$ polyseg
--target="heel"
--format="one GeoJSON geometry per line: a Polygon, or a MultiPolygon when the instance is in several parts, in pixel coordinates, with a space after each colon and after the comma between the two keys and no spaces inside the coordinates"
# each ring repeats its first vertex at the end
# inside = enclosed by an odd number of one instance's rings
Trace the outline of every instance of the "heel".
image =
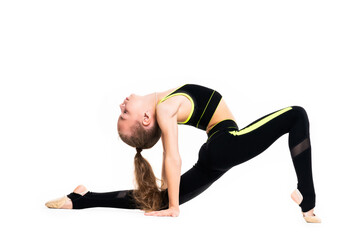
{"type": "MultiPolygon", "coordinates": [[[[299,205],[300,205],[303,200],[303,196],[299,190],[297,189],[296,189],[292,192],[291,196],[292,200],[299,205]]],[[[309,223],[321,223],[321,219],[318,217],[313,213],[313,216],[305,216],[305,214],[306,213],[302,212],[303,217],[306,222],[309,223]]],[[[311,209],[310,211],[312,211],[311,209]]]]}
{"type": "Polygon", "coordinates": [[[291,196],[292,200],[299,205],[300,205],[303,199],[303,197],[299,190],[297,189],[296,189],[292,192],[291,196]]]}

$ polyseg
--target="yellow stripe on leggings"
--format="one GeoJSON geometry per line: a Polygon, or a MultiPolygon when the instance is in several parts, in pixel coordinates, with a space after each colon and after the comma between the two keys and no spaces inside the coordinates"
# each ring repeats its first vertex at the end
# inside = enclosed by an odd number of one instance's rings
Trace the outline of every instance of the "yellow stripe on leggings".
{"type": "Polygon", "coordinates": [[[250,132],[260,127],[265,124],[271,120],[284,113],[292,109],[292,107],[287,107],[272,114],[253,124],[241,130],[229,131],[232,135],[237,136],[245,134],[250,132]]]}

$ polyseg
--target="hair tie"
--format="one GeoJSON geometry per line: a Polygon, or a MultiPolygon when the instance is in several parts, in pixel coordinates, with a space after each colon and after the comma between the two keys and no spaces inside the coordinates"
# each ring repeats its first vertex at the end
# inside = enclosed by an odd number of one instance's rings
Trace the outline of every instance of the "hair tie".
{"type": "Polygon", "coordinates": [[[136,148],[137,153],[139,153],[140,154],[142,150],[141,148],[136,148]]]}

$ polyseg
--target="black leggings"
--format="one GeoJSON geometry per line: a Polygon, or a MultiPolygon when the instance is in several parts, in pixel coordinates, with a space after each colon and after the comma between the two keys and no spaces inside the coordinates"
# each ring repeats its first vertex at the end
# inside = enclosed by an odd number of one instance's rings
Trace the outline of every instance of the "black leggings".
{"type": "MultiPolygon", "coordinates": [[[[225,120],[215,125],[208,134],[208,138],[207,142],[203,144],[199,152],[199,157],[197,162],[194,166],[181,176],[179,194],[179,203],[182,204],[190,200],[200,194],[232,167],[247,161],[260,154],[285,133],[289,133],[289,147],[298,182],[297,187],[303,196],[303,200],[300,205],[303,212],[306,212],[315,207],[315,191],[313,183],[311,161],[311,149],[309,131],[309,123],[306,111],[302,107],[296,106],[292,106],[269,114],[257,120],[239,131],[235,122],[231,120],[225,120]]],[[[132,196],[133,190],[118,191],[103,193],[88,192],[84,196],[74,193],[68,195],[72,201],[74,209],[80,209],[94,207],[108,207],[132,209],[138,208],[132,196]]],[[[164,210],[168,205],[168,195],[166,190],[162,191],[163,198],[164,210]]]]}

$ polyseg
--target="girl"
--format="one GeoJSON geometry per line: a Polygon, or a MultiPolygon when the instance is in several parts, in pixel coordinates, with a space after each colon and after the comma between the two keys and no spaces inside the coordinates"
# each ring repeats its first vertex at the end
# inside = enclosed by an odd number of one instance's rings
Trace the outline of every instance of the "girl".
{"type": "Polygon", "coordinates": [[[45,203],[48,208],[79,209],[94,207],[110,207],[145,210],[145,215],[152,216],[178,216],[180,211],[178,206],[195,197],[205,190],[231,168],[248,160],[260,154],[285,133],[289,133],[289,147],[298,180],[297,188],[292,192],[291,197],[301,208],[303,216],[306,222],[317,223],[322,221],[314,214],[315,200],[315,192],[312,175],[311,158],[311,149],[309,131],[309,123],[306,111],[302,107],[294,106],[285,108],[262,117],[241,130],[237,126],[235,119],[219,92],[206,87],[193,84],[186,84],[178,88],[142,96],[133,94],[126,98],[120,106],[121,112],[118,121],[118,132],[121,139],[130,146],[136,148],[135,163],[135,179],[137,185],[135,189],[101,193],[90,192],[84,186],[80,185],[70,194],[61,198],[45,203]],[[178,129],[177,124],[187,124],[206,131],[208,138],[199,151],[199,158],[195,165],[181,176],[181,160],[178,147],[178,129]],[[161,137],[163,147],[163,154],[161,187],[159,188],[150,164],[141,155],[141,150],[150,148],[156,144],[161,137]]]}

